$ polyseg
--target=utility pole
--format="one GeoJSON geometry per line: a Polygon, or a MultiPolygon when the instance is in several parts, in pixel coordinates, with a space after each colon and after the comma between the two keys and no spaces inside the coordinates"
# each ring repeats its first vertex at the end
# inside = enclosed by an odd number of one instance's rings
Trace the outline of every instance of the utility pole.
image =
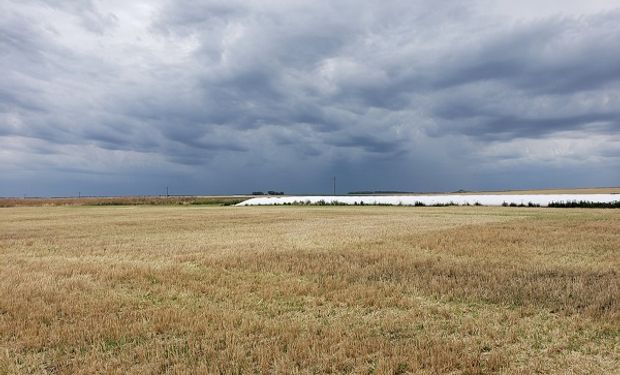
{"type": "Polygon", "coordinates": [[[169,189],[167,185],[166,187],[166,196],[168,199],[169,195],[169,189]]]}
{"type": "Polygon", "coordinates": [[[335,197],[336,193],[336,178],[334,175],[333,180],[333,194],[335,197]]]}

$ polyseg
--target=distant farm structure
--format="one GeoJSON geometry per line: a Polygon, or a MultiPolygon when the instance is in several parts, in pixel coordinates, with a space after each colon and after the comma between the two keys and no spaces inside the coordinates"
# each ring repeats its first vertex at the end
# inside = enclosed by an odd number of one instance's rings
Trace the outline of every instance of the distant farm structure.
{"type": "Polygon", "coordinates": [[[265,195],[284,195],[284,192],[273,191],[272,190],[270,191],[265,192],[267,193],[260,191],[258,191],[252,192],[251,196],[252,195],[256,195],[260,196],[265,195]]]}

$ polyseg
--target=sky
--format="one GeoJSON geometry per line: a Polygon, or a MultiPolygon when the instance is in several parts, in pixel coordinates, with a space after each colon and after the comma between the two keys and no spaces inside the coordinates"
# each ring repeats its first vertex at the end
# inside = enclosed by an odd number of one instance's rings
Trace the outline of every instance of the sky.
{"type": "Polygon", "coordinates": [[[332,176],[336,176],[338,193],[363,190],[438,191],[607,186],[620,186],[620,1],[538,1],[319,0],[240,0],[131,0],[0,0],[0,196],[47,196],[163,194],[168,186],[171,194],[234,194],[271,190],[303,194],[326,194],[332,191],[332,176]]]}

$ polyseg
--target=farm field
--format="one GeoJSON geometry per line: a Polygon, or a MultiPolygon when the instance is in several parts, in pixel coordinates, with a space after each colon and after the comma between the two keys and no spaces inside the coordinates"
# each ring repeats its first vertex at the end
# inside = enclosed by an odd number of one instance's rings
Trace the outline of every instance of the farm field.
{"type": "Polygon", "coordinates": [[[0,208],[13,207],[39,207],[62,206],[112,206],[141,205],[152,206],[185,205],[230,205],[238,203],[251,197],[252,196],[230,196],[140,196],[82,197],[40,198],[0,198],[0,208]]]}
{"type": "Polygon", "coordinates": [[[245,373],[305,374],[320,373],[392,374],[488,374],[607,374],[620,373],[620,210],[487,207],[399,207],[321,206],[227,207],[189,206],[23,207],[0,208],[0,374],[185,373],[245,373]]]}
{"type": "MultiPolygon", "coordinates": [[[[233,205],[255,197],[251,195],[195,196],[157,196],[113,196],[107,197],[103,196],[97,197],[86,196],[80,197],[65,197],[49,198],[41,197],[7,198],[0,197],[0,208],[11,207],[38,207],[61,206],[107,206],[140,205],[152,206],[167,205],[233,205]]],[[[420,195],[424,196],[451,195],[461,196],[476,195],[537,195],[570,194],[574,195],[593,194],[620,194],[620,187],[608,187],[604,188],[549,189],[475,192],[433,193],[423,193],[355,194],[339,195],[338,200],[347,197],[362,197],[370,195],[379,196],[413,196],[420,195]]]]}

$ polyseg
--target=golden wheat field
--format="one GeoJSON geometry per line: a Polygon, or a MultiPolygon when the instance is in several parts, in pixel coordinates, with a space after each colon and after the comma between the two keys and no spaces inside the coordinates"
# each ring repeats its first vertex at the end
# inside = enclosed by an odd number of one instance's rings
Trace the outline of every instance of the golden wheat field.
{"type": "Polygon", "coordinates": [[[620,210],[477,207],[261,207],[123,206],[115,207],[21,207],[0,209],[0,374],[186,373],[231,374],[351,374],[611,374],[620,372],[620,210]]]}

